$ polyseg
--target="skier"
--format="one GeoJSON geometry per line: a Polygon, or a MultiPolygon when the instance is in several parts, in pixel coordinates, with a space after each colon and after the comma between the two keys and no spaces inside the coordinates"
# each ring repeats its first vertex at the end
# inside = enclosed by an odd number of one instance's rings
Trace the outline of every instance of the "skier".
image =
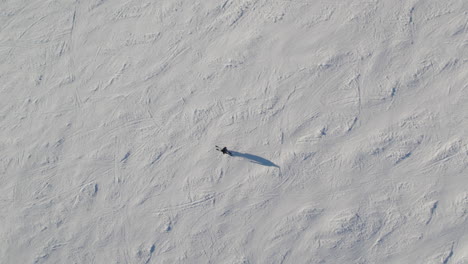
{"type": "Polygon", "coordinates": [[[221,149],[217,146],[216,147],[217,150],[222,152],[223,154],[227,154],[231,156],[232,156],[232,153],[226,148],[228,147],[225,147],[221,149]]]}

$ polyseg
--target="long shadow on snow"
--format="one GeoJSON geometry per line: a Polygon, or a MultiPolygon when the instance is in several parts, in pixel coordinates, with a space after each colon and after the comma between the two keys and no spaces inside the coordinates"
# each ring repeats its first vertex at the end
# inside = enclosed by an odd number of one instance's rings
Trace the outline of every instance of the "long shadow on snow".
{"type": "Polygon", "coordinates": [[[248,160],[253,163],[259,164],[265,166],[275,167],[280,168],[279,166],[268,160],[259,156],[254,155],[246,153],[242,153],[234,151],[230,151],[233,157],[240,157],[248,160]]]}

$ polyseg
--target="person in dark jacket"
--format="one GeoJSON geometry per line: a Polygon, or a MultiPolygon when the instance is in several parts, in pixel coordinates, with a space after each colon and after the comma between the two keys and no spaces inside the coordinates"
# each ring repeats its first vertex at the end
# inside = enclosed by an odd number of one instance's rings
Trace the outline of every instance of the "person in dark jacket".
{"type": "Polygon", "coordinates": [[[232,156],[232,153],[226,148],[228,147],[223,147],[221,150],[217,145],[216,148],[217,150],[222,152],[223,154],[227,154],[231,156],[232,156]]]}

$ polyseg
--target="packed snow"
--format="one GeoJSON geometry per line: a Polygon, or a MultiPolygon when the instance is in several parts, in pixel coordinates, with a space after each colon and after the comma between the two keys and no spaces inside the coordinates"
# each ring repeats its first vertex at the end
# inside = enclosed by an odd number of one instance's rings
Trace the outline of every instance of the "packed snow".
{"type": "Polygon", "coordinates": [[[379,263],[468,264],[468,0],[347,0],[252,0],[136,1],[80,0],[42,1],[6,0],[0,2],[0,263],[251,263],[379,263]],[[227,147],[233,155],[223,155],[214,146],[227,147]]]}

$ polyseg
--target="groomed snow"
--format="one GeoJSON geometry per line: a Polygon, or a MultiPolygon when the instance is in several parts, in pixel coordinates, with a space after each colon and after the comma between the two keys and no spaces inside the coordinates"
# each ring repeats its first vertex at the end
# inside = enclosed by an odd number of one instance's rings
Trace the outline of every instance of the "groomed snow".
{"type": "Polygon", "coordinates": [[[468,264],[468,0],[368,0],[332,1],[292,0],[195,0],[131,1],[81,0],[41,1],[9,0],[0,1],[0,263],[29,263],[379,263],[468,264]],[[226,146],[234,153],[232,158],[215,150],[215,145],[226,146]]]}

